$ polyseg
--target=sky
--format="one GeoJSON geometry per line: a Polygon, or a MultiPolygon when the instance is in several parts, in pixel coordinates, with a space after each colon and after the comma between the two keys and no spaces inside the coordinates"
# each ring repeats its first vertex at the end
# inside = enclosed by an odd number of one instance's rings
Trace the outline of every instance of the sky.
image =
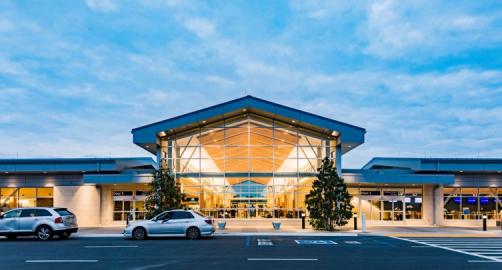
{"type": "Polygon", "coordinates": [[[57,157],[94,157],[151,156],[133,143],[130,129],[247,95],[251,95],[362,127],[366,129],[366,142],[343,157],[344,168],[359,168],[373,157],[415,157],[502,158],[502,3],[498,1],[250,1],[106,0],[39,0],[1,0],[0,5],[0,158],[57,157]]]}

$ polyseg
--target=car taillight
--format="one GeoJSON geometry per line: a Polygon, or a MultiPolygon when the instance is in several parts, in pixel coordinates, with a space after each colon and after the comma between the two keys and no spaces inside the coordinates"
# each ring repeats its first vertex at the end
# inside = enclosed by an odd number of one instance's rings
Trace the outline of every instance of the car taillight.
{"type": "Polygon", "coordinates": [[[56,224],[63,223],[63,221],[62,217],[57,217],[55,220],[55,222],[56,224]]]}
{"type": "Polygon", "coordinates": [[[212,226],[212,222],[213,223],[211,219],[207,219],[205,221],[207,224],[211,224],[212,226]]]}

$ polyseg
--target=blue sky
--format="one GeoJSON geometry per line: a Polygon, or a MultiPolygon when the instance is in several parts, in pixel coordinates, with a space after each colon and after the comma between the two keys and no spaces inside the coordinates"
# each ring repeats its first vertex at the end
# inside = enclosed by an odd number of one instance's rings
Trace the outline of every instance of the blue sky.
{"type": "Polygon", "coordinates": [[[374,156],[447,157],[502,157],[502,6],[499,1],[250,1],[164,1],[158,0],[124,1],[102,0],[70,1],[2,0],[0,4],[0,158],[31,157],[148,156],[147,152],[132,144],[132,128],[249,94],[366,128],[366,143],[344,156],[344,167],[358,167],[374,156]]]}

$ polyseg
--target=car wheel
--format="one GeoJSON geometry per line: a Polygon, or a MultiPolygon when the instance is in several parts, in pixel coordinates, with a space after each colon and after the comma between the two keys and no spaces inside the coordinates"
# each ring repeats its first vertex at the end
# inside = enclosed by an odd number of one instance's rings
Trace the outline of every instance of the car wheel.
{"type": "Polygon", "coordinates": [[[51,228],[47,226],[43,225],[43,226],[38,227],[36,231],[36,237],[40,240],[44,241],[49,240],[53,237],[53,233],[51,228]]]}
{"type": "Polygon", "coordinates": [[[59,238],[62,239],[68,239],[71,235],[71,233],[69,232],[61,232],[63,233],[59,234],[59,238]]]}
{"type": "Polygon", "coordinates": [[[191,227],[187,229],[186,234],[187,238],[192,240],[197,239],[200,237],[200,230],[196,227],[191,227]]]}
{"type": "Polygon", "coordinates": [[[137,227],[139,228],[135,228],[132,233],[133,238],[137,240],[142,240],[146,238],[147,234],[145,229],[141,227],[137,227]]]}

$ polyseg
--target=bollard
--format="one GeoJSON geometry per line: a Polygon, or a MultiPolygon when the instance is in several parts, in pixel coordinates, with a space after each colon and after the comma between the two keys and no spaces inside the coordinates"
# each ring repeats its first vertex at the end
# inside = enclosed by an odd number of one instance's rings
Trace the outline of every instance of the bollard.
{"type": "Polygon", "coordinates": [[[302,223],[302,229],[305,229],[305,215],[306,217],[305,213],[301,213],[302,223]]]}
{"type": "Polygon", "coordinates": [[[364,212],[362,215],[362,221],[361,219],[362,225],[362,232],[366,232],[366,215],[364,212]]]}
{"type": "Polygon", "coordinates": [[[483,231],[487,231],[487,216],[485,215],[482,216],[483,222],[483,231]]]}
{"type": "Polygon", "coordinates": [[[357,216],[358,218],[357,214],[354,214],[354,230],[357,230],[358,229],[357,224],[357,216]]]}

